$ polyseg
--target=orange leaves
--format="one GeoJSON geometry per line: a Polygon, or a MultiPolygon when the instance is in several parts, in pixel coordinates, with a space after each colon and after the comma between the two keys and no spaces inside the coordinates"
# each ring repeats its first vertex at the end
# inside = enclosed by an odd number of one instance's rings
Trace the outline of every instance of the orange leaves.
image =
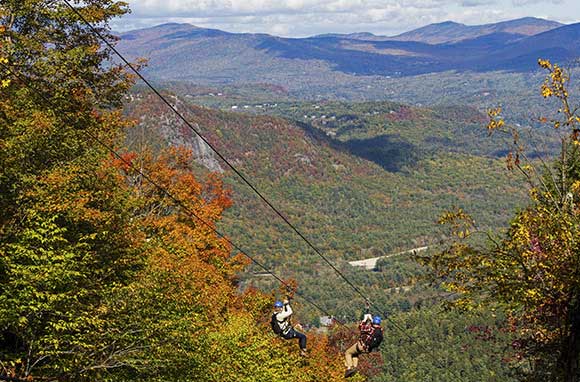
{"type": "MultiPolygon", "coordinates": [[[[308,332],[309,350],[309,362],[304,368],[304,374],[311,377],[305,380],[315,380],[338,381],[343,380],[344,368],[344,360],[343,355],[337,348],[333,348],[330,344],[327,335],[323,334],[317,334],[313,332],[308,332]]],[[[364,370],[365,374],[371,369],[370,364],[365,364],[369,357],[366,355],[361,357],[361,370],[364,370]]]]}
{"type": "Polygon", "coordinates": [[[162,248],[168,247],[170,243],[154,243],[150,255],[150,267],[147,271],[149,279],[156,285],[152,286],[163,292],[163,298],[174,304],[193,304],[204,308],[205,313],[209,316],[219,315],[219,311],[228,304],[234,292],[230,282],[217,272],[213,266],[199,258],[196,254],[178,250],[177,248],[162,248]]]}
{"type": "Polygon", "coordinates": [[[208,316],[215,316],[227,308],[236,292],[235,281],[236,274],[247,263],[238,256],[231,256],[229,243],[212,230],[224,209],[231,205],[228,191],[224,189],[222,181],[216,176],[210,176],[203,185],[193,173],[191,151],[182,148],[172,148],[162,152],[156,157],[147,152],[140,158],[132,156],[131,161],[138,164],[144,173],[164,189],[160,189],[146,181],[138,180],[138,174],[132,174],[130,169],[125,168],[139,194],[140,206],[136,214],[140,219],[143,229],[150,237],[149,241],[151,264],[149,271],[158,276],[166,284],[165,288],[169,294],[164,297],[180,303],[197,304],[203,307],[208,316]]]}
{"type": "MultiPolygon", "coordinates": [[[[217,224],[224,209],[231,205],[231,198],[220,177],[212,174],[202,183],[193,173],[191,153],[187,150],[178,148],[165,151],[156,156],[150,153],[129,159],[170,193],[171,198],[153,185],[137,180],[138,176],[129,169],[121,168],[130,178],[130,184],[138,190],[138,207],[133,213],[147,237],[146,247],[149,265],[142,271],[138,282],[139,294],[151,299],[163,311],[165,322],[154,321],[162,327],[169,328],[178,337],[195,345],[192,349],[209,365],[206,374],[217,380],[235,379],[251,371],[251,378],[260,375],[266,375],[259,380],[280,380],[289,375],[287,380],[298,381],[321,380],[342,380],[342,362],[336,353],[330,352],[325,338],[308,332],[310,357],[306,365],[298,356],[295,343],[273,338],[265,325],[256,325],[271,309],[271,298],[252,288],[239,294],[237,274],[250,262],[239,254],[232,257],[230,245],[204,223],[190,215],[190,211],[213,227],[217,224]]],[[[292,295],[297,286],[295,281],[289,279],[290,291],[283,290],[284,295],[292,295]]]]}
{"type": "Polygon", "coordinates": [[[111,164],[115,167],[126,172],[128,172],[131,168],[133,166],[133,162],[137,156],[138,155],[134,152],[129,152],[125,153],[120,153],[120,158],[112,154],[111,155],[111,164]]]}

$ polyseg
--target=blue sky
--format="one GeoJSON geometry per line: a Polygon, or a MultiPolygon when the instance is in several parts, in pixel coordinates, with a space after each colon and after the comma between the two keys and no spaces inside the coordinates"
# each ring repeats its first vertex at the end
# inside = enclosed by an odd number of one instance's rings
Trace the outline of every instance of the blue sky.
{"type": "Polygon", "coordinates": [[[288,37],[301,37],[324,33],[345,33],[366,31],[382,35],[394,35],[432,23],[450,20],[470,25],[491,23],[529,16],[549,19],[565,23],[580,22],[580,0],[124,0],[129,2],[132,13],[112,23],[114,30],[121,31],[156,25],[167,22],[184,22],[207,28],[213,28],[234,32],[266,33],[288,37]]]}

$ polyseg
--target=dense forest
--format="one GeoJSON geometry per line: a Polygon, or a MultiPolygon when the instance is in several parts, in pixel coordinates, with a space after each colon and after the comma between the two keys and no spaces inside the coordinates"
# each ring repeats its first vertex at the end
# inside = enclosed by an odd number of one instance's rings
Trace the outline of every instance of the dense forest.
{"type": "Polygon", "coordinates": [[[530,150],[517,122],[512,125],[501,108],[490,109],[487,116],[477,110],[451,106],[428,109],[390,102],[367,103],[281,104],[273,116],[244,115],[200,108],[169,88],[164,94],[233,163],[331,259],[334,270],[314,255],[231,173],[154,95],[135,85],[137,78],[104,41],[115,44],[108,22],[130,11],[124,3],[110,0],[88,0],[79,3],[7,0],[0,9],[0,381],[343,381],[345,349],[357,340],[357,324],[368,298],[375,314],[382,316],[385,335],[380,352],[364,355],[355,381],[576,381],[580,372],[580,312],[578,243],[580,182],[578,141],[580,118],[569,93],[569,72],[543,59],[539,64],[547,74],[540,95],[559,104],[558,116],[541,119],[547,150],[530,150]],[[308,357],[300,357],[296,341],[283,341],[272,333],[269,322],[274,300],[294,294],[294,307],[308,337],[308,357]],[[347,261],[381,256],[373,270],[351,267],[347,261]],[[409,254],[398,251],[422,246],[429,249],[409,254]],[[322,313],[337,318],[328,326],[322,313]],[[270,276],[280,274],[284,284],[270,276]]]}

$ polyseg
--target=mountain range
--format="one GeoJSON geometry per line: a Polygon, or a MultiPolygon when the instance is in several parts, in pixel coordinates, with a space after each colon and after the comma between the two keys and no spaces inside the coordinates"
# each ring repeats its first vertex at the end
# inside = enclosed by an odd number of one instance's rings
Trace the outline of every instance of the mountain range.
{"type": "Polygon", "coordinates": [[[530,36],[563,26],[565,25],[558,22],[530,17],[490,24],[470,26],[464,24],[451,21],[447,21],[440,23],[431,24],[399,35],[390,37],[386,36],[379,36],[369,33],[333,34],[320,35],[317,37],[329,37],[331,36],[363,40],[386,41],[414,41],[435,44],[448,43],[477,38],[486,35],[496,33],[503,33],[512,34],[516,37],[530,36]]]}
{"type": "Polygon", "coordinates": [[[580,23],[567,25],[537,18],[525,18],[494,24],[471,26],[450,22],[434,24],[392,37],[383,37],[365,33],[346,35],[321,35],[305,38],[284,38],[263,34],[231,33],[214,29],[206,29],[187,24],[166,24],[120,34],[119,51],[134,59],[139,57],[148,59],[149,65],[143,70],[152,78],[166,80],[186,80],[203,84],[269,83],[284,86],[294,86],[298,83],[309,84],[337,83],[356,77],[369,77],[383,78],[408,76],[448,71],[471,72],[507,71],[520,72],[536,70],[538,58],[547,58],[563,64],[580,56],[580,23]]]}

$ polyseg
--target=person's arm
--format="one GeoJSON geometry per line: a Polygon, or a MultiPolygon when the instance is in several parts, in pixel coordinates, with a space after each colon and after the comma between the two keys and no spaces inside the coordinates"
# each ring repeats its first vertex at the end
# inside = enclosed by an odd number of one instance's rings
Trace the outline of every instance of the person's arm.
{"type": "Polygon", "coordinates": [[[363,324],[366,322],[372,322],[372,316],[370,313],[370,306],[368,302],[366,304],[365,313],[362,320],[361,324],[363,324]]]}
{"type": "Polygon", "coordinates": [[[292,309],[288,301],[286,300],[285,299],[284,304],[283,311],[277,314],[276,317],[278,321],[282,321],[291,316],[293,313],[292,309]]]}

